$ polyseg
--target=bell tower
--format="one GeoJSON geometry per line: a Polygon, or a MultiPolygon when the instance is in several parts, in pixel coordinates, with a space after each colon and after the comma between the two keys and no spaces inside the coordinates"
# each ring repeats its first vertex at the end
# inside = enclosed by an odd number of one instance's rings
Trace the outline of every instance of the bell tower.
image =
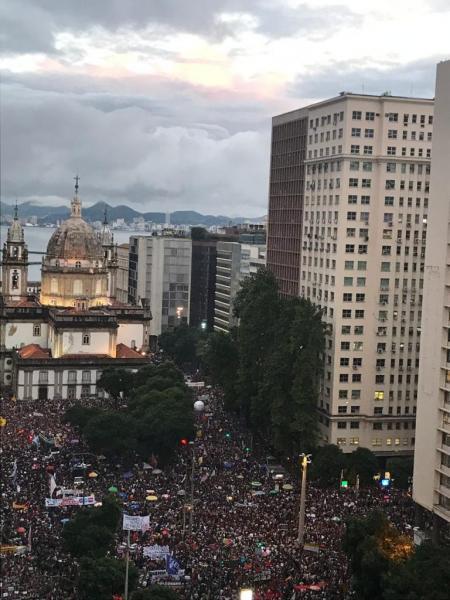
{"type": "Polygon", "coordinates": [[[115,301],[117,290],[117,274],[118,266],[117,245],[114,241],[114,237],[108,223],[107,210],[105,205],[103,223],[101,231],[98,233],[98,237],[102,245],[104,253],[104,260],[108,269],[108,296],[110,300],[115,301]]]}
{"type": "Polygon", "coordinates": [[[7,238],[3,246],[2,263],[2,294],[7,300],[11,301],[19,300],[27,296],[28,270],[28,251],[27,246],[24,240],[24,232],[22,227],[18,218],[18,208],[16,203],[13,220],[8,229],[7,238]]]}

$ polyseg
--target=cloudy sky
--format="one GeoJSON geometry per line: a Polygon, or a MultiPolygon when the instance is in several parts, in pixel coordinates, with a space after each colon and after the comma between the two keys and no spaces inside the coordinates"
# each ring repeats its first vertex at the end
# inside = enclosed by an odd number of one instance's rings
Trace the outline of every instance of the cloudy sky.
{"type": "Polygon", "coordinates": [[[0,7],[2,61],[1,132],[2,160],[1,183],[2,199],[62,204],[71,196],[74,173],[81,175],[81,193],[86,204],[106,200],[112,204],[127,203],[139,210],[164,210],[193,209],[213,214],[258,216],[266,213],[271,116],[345,91],[433,96],[435,63],[450,56],[450,0],[1,0],[0,7]]]}

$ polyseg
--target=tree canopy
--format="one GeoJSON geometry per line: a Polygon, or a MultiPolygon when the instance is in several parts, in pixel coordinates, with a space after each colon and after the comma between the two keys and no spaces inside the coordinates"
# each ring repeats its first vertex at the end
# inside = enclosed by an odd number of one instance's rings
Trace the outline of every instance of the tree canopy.
{"type": "Polygon", "coordinates": [[[238,411],[252,429],[265,437],[277,450],[290,454],[311,449],[317,441],[317,404],[324,346],[324,330],[320,309],[307,300],[300,298],[281,298],[273,273],[266,269],[261,269],[244,280],[235,300],[234,309],[240,323],[237,329],[228,335],[216,333],[209,337],[204,353],[203,362],[209,377],[224,389],[227,406],[238,411]]]}
{"type": "Polygon", "coordinates": [[[371,600],[375,598],[387,598],[385,594],[387,590],[387,575],[393,569],[401,569],[413,552],[413,541],[402,534],[390,524],[385,514],[375,511],[366,517],[350,519],[346,524],[346,530],[343,542],[343,548],[348,557],[352,572],[353,587],[359,600],[371,600]]]}
{"type": "Polygon", "coordinates": [[[173,590],[167,587],[156,585],[152,585],[146,589],[136,590],[131,596],[131,600],[179,600],[179,595],[173,590]]]}
{"type": "Polygon", "coordinates": [[[163,462],[169,459],[176,447],[179,439],[193,436],[193,420],[192,397],[190,390],[185,385],[183,375],[172,362],[159,365],[150,365],[135,373],[129,373],[126,378],[120,377],[129,381],[125,399],[126,404],[118,410],[83,407],[79,405],[69,408],[64,417],[78,428],[94,452],[104,454],[110,458],[117,457],[129,462],[136,453],[146,461],[151,454],[157,455],[163,462]]]}
{"type": "MultiPolygon", "coordinates": [[[[105,557],[94,559],[85,557],[81,559],[80,566],[77,589],[78,589],[78,597],[82,600],[110,600],[114,595],[123,593],[125,582],[125,561],[118,560],[113,558],[105,557]]],[[[132,562],[130,562],[129,569],[129,590],[133,590],[137,584],[138,578],[138,571],[132,562]]]]}

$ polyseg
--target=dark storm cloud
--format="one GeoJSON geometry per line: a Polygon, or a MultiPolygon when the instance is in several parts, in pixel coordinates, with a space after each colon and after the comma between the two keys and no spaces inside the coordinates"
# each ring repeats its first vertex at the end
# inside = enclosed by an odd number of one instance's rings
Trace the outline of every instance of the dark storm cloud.
{"type": "Polygon", "coordinates": [[[195,0],[191,2],[183,0],[3,0],[0,4],[0,18],[2,23],[1,44],[3,51],[13,53],[36,52],[55,53],[54,39],[57,32],[66,31],[84,33],[97,26],[112,32],[122,29],[144,30],[148,27],[198,34],[213,39],[220,39],[227,35],[239,35],[241,28],[239,22],[225,23],[218,18],[221,13],[246,13],[256,18],[258,29],[268,37],[286,37],[300,32],[306,35],[325,34],[336,29],[344,23],[355,23],[357,17],[344,6],[334,6],[315,9],[305,4],[293,9],[271,0],[195,0]]]}
{"type": "Polygon", "coordinates": [[[73,173],[77,171],[82,175],[84,201],[90,202],[102,200],[121,202],[146,210],[165,210],[170,198],[170,210],[191,209],[235,215],[244,212],[248,215],[259,216],[265,212],[267,191],[268,127],[262,132],[247,130],[231,132],[223,128],[187,119],[181,125],[181,117],[171,118],[167,111],[163,114],[134,105],[130,98],[119,108],[107,111],[85,98],[83,94],[63,94],[53,91],[31,89],[10,81],[3,89],[2,178],[2,196],[7,199],[17,198],[45,201],[50,197],[68,198],[71,192],[73,173]]]}
{"type": "MultiPolygon", "coordinates": [[[[9,85],[17,92],[22,88],[27,95],[35,94],[37,99],[42,92],[56,95],[61,103],[67,99],[75,99],[80,104],[93,107],[105,113],[128,108],[139,108],[151,114],[154,124],[167,125],[193,126],[200,123],[219,132],[223,131],[225,135],[243,130],[258,130],[266,128],[271,114],[280,108],[280,105],[258,102],[254,95],[247,94],[242,90],[220,90],[220,92],[178,80],[170,80],[149,76],[134,76],[114,78],[65,73],[41,73],[37,74],[4,72],[2,77],[4,85],[9,85]]],[[[5,99],[9,88],[5,88],[5,99]]]]}
{"type": "Polygon", "coordinates": [[[382,67],[369,67],[364,65],[364,58],[360,61],[358,65],[345,62],[332,62],[328,66],[306,75],[299,76],[289,90],[291,96],[302,98],[319,99],[337,95],[341,91],[358,93],[379,94],[388,91],[395,95],[415,96],[431,98],[434,96],[436,62],[440,61],[440,57],[431,57],[426,59],[401,65],[393,64],[382,67]]]}

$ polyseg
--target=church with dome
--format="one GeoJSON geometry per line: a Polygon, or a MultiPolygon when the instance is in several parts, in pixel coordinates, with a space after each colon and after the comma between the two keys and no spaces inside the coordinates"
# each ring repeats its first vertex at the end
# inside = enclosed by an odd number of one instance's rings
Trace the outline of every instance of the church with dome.
{"type": "Polygon", "coordinates": [[[2,287],[0,297],[0,386],[19,400],[73,399],[98,395],[97,382],[103,370],[113,368],[137,369],[149,363],[150,307],[144,302],[138,307],[116,301],[117,268],[117,247],[105,217],[101,231],[97,232],[82,218],[82,206],[78,191],[78,177],[74,194],[71,204],[71,215],[52,234],[42,261],[40,296],[28,293],[28,251],[23,228],[18,217],[17,206],[3,246],[2,259],[2,287]]]}

